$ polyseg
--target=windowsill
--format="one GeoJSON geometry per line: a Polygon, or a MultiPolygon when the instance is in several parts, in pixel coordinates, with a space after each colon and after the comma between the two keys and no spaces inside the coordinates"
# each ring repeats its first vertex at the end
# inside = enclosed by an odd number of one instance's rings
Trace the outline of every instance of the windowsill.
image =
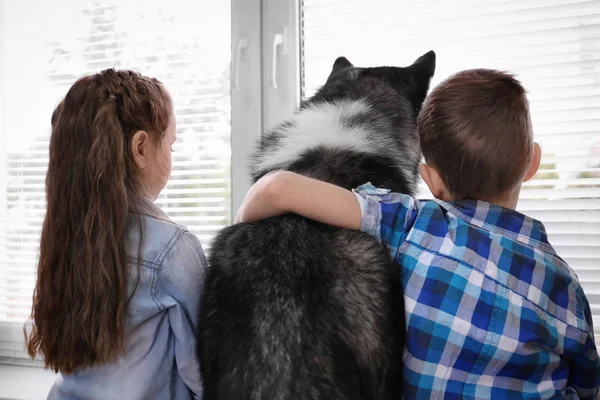
{"type": "Polygon", "coordinates": [[[46,399],[48,393],[56,378],[56,374],[49,370],[40,367],[32,366],[25,366],[4,364],[0,364],[0,399],[21,400],[37,400],[46,399]]]}

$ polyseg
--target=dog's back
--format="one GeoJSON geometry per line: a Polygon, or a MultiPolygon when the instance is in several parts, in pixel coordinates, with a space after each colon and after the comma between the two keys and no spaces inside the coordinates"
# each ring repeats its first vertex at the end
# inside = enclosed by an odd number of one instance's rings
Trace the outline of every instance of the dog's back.
{"type": "MultiPolygon", "coordinates": [[[[364,233],[338,229],[294,215],[286,215],[258,222],[235,225],[222,230],[215,240],[209,259],[210,267],[201,306],[198,352],[207,399],[395,399],[401,396],[401,373],[404,326],[403,296],[396,282],[388,251],[364,233]]],[[[410,194],[414,192],[420,155],[415,129],[415,120],[434,70],[435,56],[431,51],[407,68],[355,68],[344,58],[336,60],[332,73],[323,88],[286,122],[267,133],[260,142],[252,163],[254,180],[272,170],[287,169],[349,188],[371,181],[375,185],[410,194]]]]}

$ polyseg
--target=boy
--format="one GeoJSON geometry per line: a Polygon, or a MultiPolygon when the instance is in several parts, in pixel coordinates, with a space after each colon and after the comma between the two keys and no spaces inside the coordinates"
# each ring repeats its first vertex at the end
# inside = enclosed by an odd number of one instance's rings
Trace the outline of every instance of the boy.
{"type": "Polygon", "coordinates": [[[596,398],[600,384],[600,364],[594,338],[589,304],[575,275],[549,244],[542,223],[515,211],[522,183],[536,175],[542,151],[533,138],[526,92],[519,82],[510,75],[497,71],[480,69],[460,72],[439,85],[427,98],[418,119],[419,139],[426,163],[420,166],[420,173],[437,200],[421,201],[366,184],[351,192],[332,185],[288,172],[278,172],[264,177],[253,186],[238,214],[238,222],[255,220],[290,212],[340,227],[368,232],[386,245],[402,269],[402,279],[405,292],[407,331],[405,356],[405,397],[411,398],[547,398],[555,396],[573,398],[596,398]]]}

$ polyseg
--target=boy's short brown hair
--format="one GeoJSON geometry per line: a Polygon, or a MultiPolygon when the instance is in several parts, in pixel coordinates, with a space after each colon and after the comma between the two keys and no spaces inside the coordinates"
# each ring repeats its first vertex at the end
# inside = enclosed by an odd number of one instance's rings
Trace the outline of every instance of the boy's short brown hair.
{"type": "Polygon", "coordinates": [[[533,141],[529,108],[525,90],[514,76],[500,71],[485,69],[460,71],[437,86],[426,99],[418,118],[419,140],[426,162],[438,171],[454,199],[472,199],[491,200],[506,193],[520,183],[529,168],[533,152],[533,141]]]}

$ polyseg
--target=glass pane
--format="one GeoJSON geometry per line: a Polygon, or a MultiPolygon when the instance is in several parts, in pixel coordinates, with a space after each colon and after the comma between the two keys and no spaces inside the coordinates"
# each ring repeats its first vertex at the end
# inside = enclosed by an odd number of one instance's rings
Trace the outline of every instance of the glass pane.
{"type": "Polygon", "coordinates": [[[39,235],[45,209],[44,182],[47,165],[51,111],[77,78],[110,67],[132,69],[161,80],[170,91],[174,101],[178,130],[178,143],[174,146],[172,178],[157,202],[173,220],[189,227],[206,246],[217,230],[230,223],[230,106],[229,83],[230,43],[230,2],[172,0],[167,2],[154,2],[152,8],[143,0],[74,0],[55,2],[30,0],[5,2],[3,13],[3,79],[2,128],[0,138],[0,320],[23,321],[29,314],[38,248],[39,235]]]}

